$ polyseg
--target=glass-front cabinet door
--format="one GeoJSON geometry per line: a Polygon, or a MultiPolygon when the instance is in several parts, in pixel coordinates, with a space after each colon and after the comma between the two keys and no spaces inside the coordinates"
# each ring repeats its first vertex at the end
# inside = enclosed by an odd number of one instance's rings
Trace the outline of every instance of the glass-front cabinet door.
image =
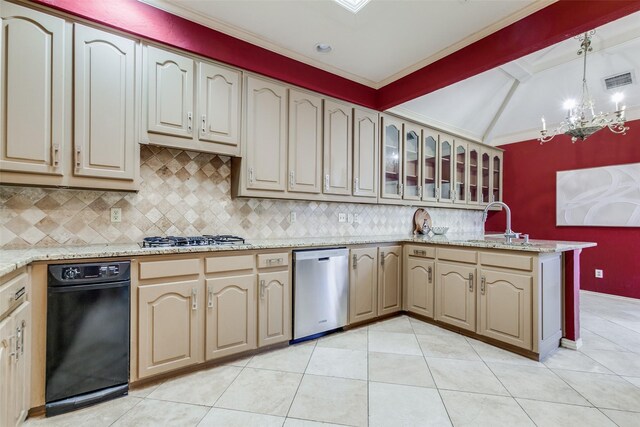
{"type": "Polygon", "coordinates": [[[486,204],[490,202],[490,169],[491,157],[489,153],[483,150],[481,158],[481,197],[480,201],[482,204],[486,204]]]}
{"type": "Polygon", "coordinates": [[[404,200],[420,200],[422,190],[421,183],[421,158],[420,154],[422,131],[420,127],[409,123],[404,123],[404,148],[403,185],[402,192],[404,200]]]}
{"type": "Polygon", "coordinates": [[[491,201],[501,201],[502,199],[502,152],[498,153],[494,153],[492,157],[491,164],[491,201]]]}
{"type": "Polygon", "coordinates": [[[469,147],[469,158],[468,195],[468,199],[467,203],[472,204],[479,204],[480,200],[480,183],[481,179],[480,172],[480,152],[478,147],[471,145],[469,147]]]}
{"type": "Polygon", "coordinates": [[[437,156],[439,140],[438,134],[434,132],[432,133],[425,129],[424,128],[423,133],[422,155],[423,159],[422,180],[423,178],[422,191],[422,201],[437,201],[437,181],[438,161],[437,156]]]}
{"type": "Polygon", "coordinates": [[[381,198],[398,199],[402,198],[401,187],[402,170],[401,172],[402,163],[400,157],[402,153],[402,122],[389,116],[382,116],[383,127],[382,138],[382,179],[381,198]]]}
{"type": "Polygon", "coordinates": [[[455,141],[455,163],[454,168],[455,174],[453,199],[454,203],[463,204],[467,203],[467,190],[468,186],[467,173],[468,158],[467,144],[463,142],[455,141]]]}
{"type": "Polygon", "coordinates": [[[451,203],[453,200],[453,162],[453,140],[450,136],[444,135],[440,135],[439,163],[440,167],[438,185],[438,201],[441,203],[451,203]]]}

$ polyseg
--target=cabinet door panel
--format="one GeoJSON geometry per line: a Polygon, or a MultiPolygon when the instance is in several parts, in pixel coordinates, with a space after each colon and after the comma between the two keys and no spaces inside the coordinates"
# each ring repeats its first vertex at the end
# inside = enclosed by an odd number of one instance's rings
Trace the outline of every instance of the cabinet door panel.
{"type": "Polygon", "coordinates": [[[468,200],[468,147],[467,143],[459,141],[455,141],[454,148],[454,162],[453,166],[454,170],[453,201],[458,204],[466,204],[468,200]]]}
{"type": "Polygon", "coordinates": [[[258,346],[260,347],[290,340],[291,336],[292,317],[291,316],[291,288],[289,280],[289,271],[279,271],[281,272],[265,273],[259,274],[259,290],[258,319],[258,346]]]}
{"type": "Polygon", "coordinates": [[[199,361],[197,355],[198,344],[201,339],[201,334],[198,328],[201,310],[197,304],[198,293],[201,293],[201,284],[197,279],[179,282],[170,282],[154,285],[146,285],[138,287],[139,297],[138,307],[139,325],[139,340],[138,344],[139,366],[139,377],[142,378],[197,363],[199,361]]]}
{"type": "Polygon", "coordinates": [[[487,204],[491,201],[490,180],[490,168],[491,158],[490,153],[485,150],[482,150],[481,155],[481,181],[480,204],[487,204]]]}
{"type": "Polygon", "coordinates": [[[378,149],[379,140],[378,135],[378,115],[354,108],[354,146],[353,173],[354,177],[353,190],[353,195],[360,197],[376,197],[378,189],[378,160],[379,156],[378,149]]]}
{"type": "Polygon", "coordinates": [[[75,24],[74,45],[74,87],[75,91],[74,116],[75,175],[130,180],[134,179],[134,157],[136,153],[134,130],[135,66],[135,41],[77,24],[75,24]]]}
{"type": "Polygon", "coordinates": [[[436,201],[438,196],[437,191],[438,182],[437,184],[439,167],[438,160],[439,135],[432,131],[425,129],[423,131],[423,141],[422,148],[423,166],[422,173],[423,181],[422,200],[427,201],[436,201]]]}
{"type": "Polygon", "coordinates": [[[421,147],[422,129],[418,126],[408,123],[404,123],[404,152],[403,156],[404,160],[403,169],[403,199],[408,200],[420,200],[422,191],[421,180],[421,147]]]}
{"type": "Polygon", "coordinates": [[[13,364],[13,387],[11,387],[10,400],[10,412],[12,415],[9,425],[16,426],[20,425],[26,418],[30,407],[31,361],[31,303],[25,302],[10,315],[14,319],[13,323],[15,335],[14,339],[16,343],[16,353],[13,364]]]}
{"type": "Polygon", "coordinates": [[[480,188],[481,182],[481,159],[479,147],[471,145],[469,147],[469,178],[468,187],[469,185],[468,200],[468,204],[479,204],[481,196],[480,188]]]}
{"type": "Polygon", "coordinates": [[[0,75],[2,79],[0,86],[0,169],[7,171],[23,172],[54,175],[62,175],[65,109],[65,25],[64,20],[7,2],[2,2],[2,25],[0,61],[0,75]]]}
{"type": "Polygon", "coordinates": [[[401,262],[402,246],[389,246],[379,248],[378,303],[378,316],[396,312],[401,310],[402,306],[401,291],[401,276],[402,272],[401,267],[401,262]]]}
{"type": "Polygon", "coordinates": [[[238,276],[210,279],[206,279],[207,293],[206,342],[206,359],[209,360],[256,348],[256,276],[252,275],[238,276]]]}
{"type": "Polygon", "coordinates": [[[349,317],[349,324],[375,318],[377,315],[377,291],[378,275],[377,248],[371,248],[351,249],[350,274],[349,317]]]}
{"type": "Polygon", "coordinates": [[[246,159],[247,189],[285,191],[286,161],[286,146],[287,138],[286,129],[287,89],[282,86],[251,77],[247,77],[247,85],[246,142],[246,159]]]}
{"type": "Polygon", "coordinates": [[[147,47],[148,59],[147,69],[148,95],[148,131],[158,133],[192,139],[194,123],[193,108],[194,63],[192,59],[153,47],[147,47]]]}
{"type": "Polygon", "coordinates": [[[0,425],[5,426],[10,426],[13,419],[13,406],[10,397],[14,392],[14,385],[12,365],[14,357],[10,354],[15,350],[14,333],[14,321],[12,317],[8,317],[0,322],[0,378],[3,378],[0,382],[0,425]]]}
{"type": "Polygon", "coordinates": [[[455,160],[454,149],[454,141],[450,136],[444,135],[440,135],[439,160],[439,167],[438,202],[443,203],[452,203],[454,196],[454,164],[455,160]]]}
{"type": "Polygon", "coordinates": [[[401,187],[402,167],[402,163],[401,159],[402,155],[402,122],[392,117],[382,116],[382,131],[381,170],[381,198],[398,199],[402,198],[401,187]]]}
{"type": "Polygon", "coordinates": [[[324,111],[324,193],[328,194],[351,195],[352,157],[352,107],[326,100],[325,99],[324,111]]]}
{"type": "Polygon", "coordinates": [[[480,317],[480,328],[479,332],[483,335],[526,349],[532,349],[532,300],[533,278],[529,275],[514,274],[482,269],[481,274],[481,282],[479,303],[480,317]]]}
{"type": "Polygon", "coordinates": [[[290,89],[289,98],[289,192],[320,193],[322,189],[322,98],[290,89]]]}
{"type": "Polygon", "coordinates": [[[433,309],[434,303],[434,288],[435,262],[424,258],[408,257],[407,274],[407,310],[433,319],[434,315],[433,309]]]}
{"type": "Polygon", "coordinates": [[[466,265],[438,262],[436,271],[437,275],[436,284],[436,320],[444,322],[471,331],[475,331],[476,321],[476,297],[475,289],[476,269],[466,265]]]}
{"type": "Polygon", "coordinates": [[[199,67],[198,109],[199,137],[200,141],[223,143],[232,146],[238,146],[240,138],[240,107],[241,85],[241,72],[204,62],[200,62],[199,67]]]}

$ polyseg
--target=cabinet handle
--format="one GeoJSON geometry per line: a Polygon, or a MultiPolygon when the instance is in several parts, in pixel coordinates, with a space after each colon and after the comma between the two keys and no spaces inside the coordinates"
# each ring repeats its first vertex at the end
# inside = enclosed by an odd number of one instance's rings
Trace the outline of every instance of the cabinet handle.
{"type": "Polygon", "coordinates": [[[441,199],[440,198],[440,190],[439,188],[435,188],[434,195],[437,200],[441,199]]]}
{"type": "Polygon", "coordinates": [[[468,191],[467,196],[467,200],[468,202],[471,201],[471,191],[468,191]]]}
{"type": "Polygon", "coordinates": [[[404,184],[399,184],[399,193],[397,193],[401,196],[403,196],[404,190],[404,184]]]}
{"type": "Polygon", "coordinates": [[[54,144],[52,148],[53,153],[52,154],[52,166],[56,168],[60,167],[59,166],[59,160],[60,148],[59,144],[54,144]]]}
{"type": "Polygon", "coordinates": [[[330,187],[330,175],[328,174],[326,175],[325,176],[325,191],[329,191],[330,187]]]}
{"type": "Polygon", "coordinates": [[[192,310],[197,310],[197,290],[196,288],[192,288],[192,310]]]}
{"type": "Polygon", "coordinates": [[[263,299],[264,299],[265,287],[265,280],[260,280],[260,298],[263,299]]]}
{"type": "Polygon", "coordinates": [[[289,185],[291,189],[292,189],[294,185],[294,181],[295,173],[292,169],[289,174],[289,185]]]}
{"type": "Polygon", "coordinates": [[[431,283],[432,283],[432,268],[430,265],[427,270],[428,274],[428,282],[431,283]]]}
{"type": "Polygon", "coordinates": [[[484,203],[484,196],[481,192],[479,198],[480,199],[480,203],[484,203]]]}
{"type": "Polygon", "coordinates": [[[13,342],[16,338],[14,335],[10,335],[12,336],[9,336],[9,347],[12,351],[9,353],[9,357],[13,357],[15,356],[17,360],[17,351],[16,351],[18,344],[13,342]]]}
{"type": "Polygon", "coordinates": [[[188,112],[187,115],[188,123],[187,121],[187,126],[188,132],[191,132],[192,130],[192,112],[188,112]]]}
{"type": "Polygon", "coordinates": [[[213,291],[212,287],[208,287],[208,300],[207,304],[208,308],[213,308],[213,291]]]}
{"type": "Polygon", "coordinates": [[[469,291],[473,293],[474,285],[473,281],[474,277],[473,273],[469,273],[468,279],[469,281],[469,291]]]}
{"type": "Polygon", "coordinates": [[[382,252],[380,254],[381,261],[380,262],[382,267],[384,267],[384,262],[385,254],[386,253],[382,252]]]}
{"type": "Polygon", "coordinates": [[[426,256],[426,250],[420,250],[414,249],[414,255],[419,256],[426,256]]]}
{"type": "Polygon", "coordinates": [[[451,199],[454,203],[457,199],[457,194],[455,190],[454,188],[454,190],[451,194],[451,199]]]}
{"type": "Polygon", "coordinates": [[[422,186],[418,186],[418,197],[421,199],[423,195],[423,188],[422,186]]]}
{"type": "Polygon", "coordinates": [[[20,327],[16,327],[16,336],[15,353],[16,361],[18,361],[20,357],[21,351],[21,343],[23,339],[22,336],[22,331],[20,327]]]}
{"type": "Polygon", "coordinates": [[[352,256],[352,267],[354,270],[357,269],[357,256],[358,255],[354,254],[352,256]]]}
{"type": "Polygon", "coordinates": [[[248,170],[248,176],[250,185],[251,184],[253,184],[254,178],[253,169],[251,166],[248,170]]]}
{"type": "Polygon", "coordinates": [[[21,336],[21,355],[24,355],[24,347],[25,349],[24,340],[24,335],[25,335],[24,331],[26,328],[27,324],[25,320],[22,321],[21,336]]]}
{"type": "Polygon", "coordinates": [[[76,149],[75,164],[76,168],[80,168],[81,166],[81,147],[77,147],[76,149]]]}
{"type": "Polygon", "coordinates": [[[201,129],[203,136],[206,132],[206,115],[202,115],[201,119],[202,121],[202,127],[201,129]]]}
{"type": "Polygon", "coordinates": [[[359,178],[355,177],[357,178],[354,178],[354,185],[355,193],[358,193],[360,191],[359,184],[359,178]]]}
{"type": "Polygon", "coordinates": [[[486,279],[483,275],[481,278],[481,294],[484,295],[485,293],[486,279]]]}
{"type": "Polygon", "coordinates": [[[279,265],[283,263],[283,259],[281,258],[274,258],[272,259],[267,259],[265,263],[269,266],[275,265],[273,264],[279,265]]]}

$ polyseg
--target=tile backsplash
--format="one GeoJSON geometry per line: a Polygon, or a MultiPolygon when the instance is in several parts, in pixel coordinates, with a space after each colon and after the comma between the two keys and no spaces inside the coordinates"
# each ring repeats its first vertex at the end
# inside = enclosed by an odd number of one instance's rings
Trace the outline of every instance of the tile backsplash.
{"type": "MultiPolygon", "coordinates": [[[[138,193],[108,191],[39,188],[35,187],[0,186],[0,247],[5,248],[21,248],[31,246],[52,246],[64,244],[85,244],[138,242],[147,235],[237,234],[249,238],[270,238],[357,235],[379,235],[411,232],[414,207],[259,199],[232,198],[230,192],[231,161],[229,157],[149,146],[141,146],[141,185],[138,193]],[[359,214],[360,223],[338,223],[338,213],[359,214]],[[110,223],[110,211],[111,207],[120,207],[122,211],[122,223],[110,223]],[[296,212],[296,222],[290,223],[290,212],[296,212]]],[[[482,229],[481,212],[454,209],[428,208],[435,225],[448,226],[455,232],[478,232],[482,229]]]]}

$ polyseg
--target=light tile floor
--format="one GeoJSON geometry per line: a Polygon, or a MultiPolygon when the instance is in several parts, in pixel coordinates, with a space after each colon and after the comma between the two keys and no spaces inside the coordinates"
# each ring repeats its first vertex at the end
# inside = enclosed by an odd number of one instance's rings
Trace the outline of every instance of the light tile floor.
{"type": "Polygon", "coordinates": [[[629,300],[583,292],[581,317],[584,346],[578,351],[561,349],[541,364],[483,343],[404,316],[241,360],[132,391],[129,396],[62,416],[28,420],[27,425],[78,426],[266,426],[305,427],[339,425],[362,426],[581,426],[640,426],[640,300],[629,300]]]}

